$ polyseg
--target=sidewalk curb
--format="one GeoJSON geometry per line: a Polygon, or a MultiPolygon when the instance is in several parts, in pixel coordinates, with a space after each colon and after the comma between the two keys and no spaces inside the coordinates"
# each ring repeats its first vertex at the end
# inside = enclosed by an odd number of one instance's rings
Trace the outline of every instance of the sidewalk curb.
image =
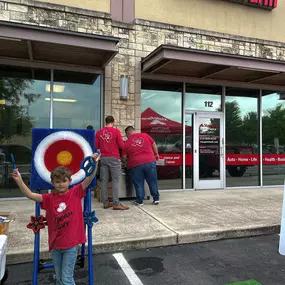
{"type": "MultiPolygon", "coordinates": [[[[238,238],[254,236],[275,234],[280,232],[280,225],[274,225],[270,226],[254,226],[230,229],[205,232],[184,234],[169,234],[159,237],[131,240],[127,240],[115,242],[106,242],[99,244],[93,246],[93,254],[98,254],[125,251],[155,247],[173,246],[178,245],[218,240],[234,238],[238,238]]],[[[33,251],[24,251],[10,254],[8,250],[7,259],[7,264],[14,264],[28,262],[33,262],[33,251]]],[[[50,258],[47,248],[41,252],[40,258],[45,260],[50,258]]]]}
{"type": "Polygon", "coordinates": [[[220,240],[226,239],[237,238],[256,236],[265,235],[275,234],[280,232],[280,225],[273,225],[271,226],[251,226],[247,227],[237,228],[207,232],[198,233],[182,234],[178,234],[178,244],[185,244],[201,242],[220,240]]]}
{"type": "MultiPolygon", "coordinates": [[[[131,250],[148,248],[153,247],[158,247],[169,246],[177,244],[177,235],[171,233],[166,235],[158,237],[153,237],[141,239],[119,241],[105,242],[98,244],[93,244],[93,254],[99,254],[115,252],[127,251],[131,250]]],[[[33,262],[33,256],[34,252],[32,250],[28,251],[23,251],[15,253],[9,253],[8,249],[7,258],[7,264],[15,264],[29,262],[33,262]]],[[[50,255],[47,248],[43,249],[39,258],[45,260],[50,259],[50,255]]],[[[87,251],[87,245],[86,247],[86,253],[87,251]]]]}

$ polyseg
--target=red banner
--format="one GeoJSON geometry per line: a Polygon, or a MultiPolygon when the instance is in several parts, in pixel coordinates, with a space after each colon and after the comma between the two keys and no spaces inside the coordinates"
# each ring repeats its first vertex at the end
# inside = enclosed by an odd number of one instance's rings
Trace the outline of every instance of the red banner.
{"type": "MultiPolygon", "coordinates": [[[[161,159],[162,158],[166,158],[166,166],[182,166],[183,158],[182,160],[183,155],[181,154],[160,154],[161,159]]],[[[192,166],[193,164],[193,155],[191,154],[186,154],[185,161],[186,159],[186,165],[188,166],[192,166]]]]}
{"type": "Polygon", "coordinates": [[[226,157],[226,165],[258,165],[259,163],[259,155],[257,154],[227,154],[226,157]]]}
{"type": "Polygon", "coordinates": [[[263,165],[280,165],[285,164],[285,154],[263,154],[263,165]]]}
{"type": "MultiPolygon", "coordinates": [[[[259,165],[260,160],[259,158],[259,154],[227,154],[226,157],[226,165],[243,165],[250,166],[259,165]]],[[[263,165],[285,165],[285,154],[264,154],[263,157],[263,165]]],[[[182,166],[183,159],[182,158],[182,154],[160,154],[161,159],[162,158],[166,158],[166,166],[182,166]]],[[[191,154],[186,154],[186,159],[185,157],[186,165],[189,166],[193,166],[193,155],[191,154]]],[[[213,163],[212,159],[210,163],[213,163]]]]}
{"type": "MultiPolygon", "coordinates": [[[[259,154],[227,154],[226,157],[226,165],[249,165],[247,166],[254,165],[259,165],[260,161],[259,156],[259,154]]],[[[263,163],[262,161],[263,165],[281,165],[285,164],[285,154],[263,154],[263,159],[262,157],[263,163]]]]}

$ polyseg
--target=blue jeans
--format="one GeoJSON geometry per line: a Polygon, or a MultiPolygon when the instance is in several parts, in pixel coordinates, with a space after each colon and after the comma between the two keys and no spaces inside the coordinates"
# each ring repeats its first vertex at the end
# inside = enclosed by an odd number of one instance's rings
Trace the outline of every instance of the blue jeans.
{"type": "Polygon", "coordinates": [[[56,285],[75,285],[74,278],[74,268],[76,263],[78,246],[75,246],[75,247],[63,250],[51,250],[51,253],[54,265],[56,277],[56,285]]]}
{"type": "Polygon", "coordinates": [[[130,169],[132,178],[132,181],[135,187],[136,193],[136,202],[141,204],[143,202],[145,194],[144,187],[144,181],[146,180],[147,183],[149,187],[151,195],[152,196],[154,201],[159,201],[159,196],[157,178],[156,162],[153,162],[149,163],[137,166],[130,169]]]}

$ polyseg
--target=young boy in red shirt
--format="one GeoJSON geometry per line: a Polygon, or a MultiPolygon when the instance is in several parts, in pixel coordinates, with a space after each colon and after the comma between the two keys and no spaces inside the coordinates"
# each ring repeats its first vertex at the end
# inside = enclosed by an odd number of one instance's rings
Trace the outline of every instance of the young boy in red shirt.
{"type": "MultiPolygon", "coordinates": [[[[54,265],[56,276],[56,285],[74,285],[74,269],[77,257],[77,253],[78,245],[86,242],[86,238],[84,228],[84,223],[82,207],[82,199],[85,195],[85,190],[92,181],[95,175],[95,170],[92,176],[88,177],[81,183],[69,189],[68,188],[71,183],[71,174],[70,170],[60,165],[51,172],[51,182],[54,187],[54,192],[50,194],[38,194],[31,191],[24,182],[18,169],[15,169],[12,174],[13,178],[22,192],[27,198],[40,203],[42,209],[46,210],[46,217],[48,225],[48,234],[49,250],[51,253],[54,265]]],[[[98,158],[98,154],[93,154],[92,156],[95,160],[98,158]]]]}

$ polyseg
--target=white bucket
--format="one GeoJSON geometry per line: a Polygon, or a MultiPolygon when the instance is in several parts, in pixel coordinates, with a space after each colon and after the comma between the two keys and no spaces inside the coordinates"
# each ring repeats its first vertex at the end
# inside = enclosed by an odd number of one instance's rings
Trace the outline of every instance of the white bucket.
{"type": "Polygon", "coordinates": [[[4,276],[6,263],[6,256],[8,248],[8,240],[6,235],[0,235],[0,279],[1,281],[4,276]]]}

